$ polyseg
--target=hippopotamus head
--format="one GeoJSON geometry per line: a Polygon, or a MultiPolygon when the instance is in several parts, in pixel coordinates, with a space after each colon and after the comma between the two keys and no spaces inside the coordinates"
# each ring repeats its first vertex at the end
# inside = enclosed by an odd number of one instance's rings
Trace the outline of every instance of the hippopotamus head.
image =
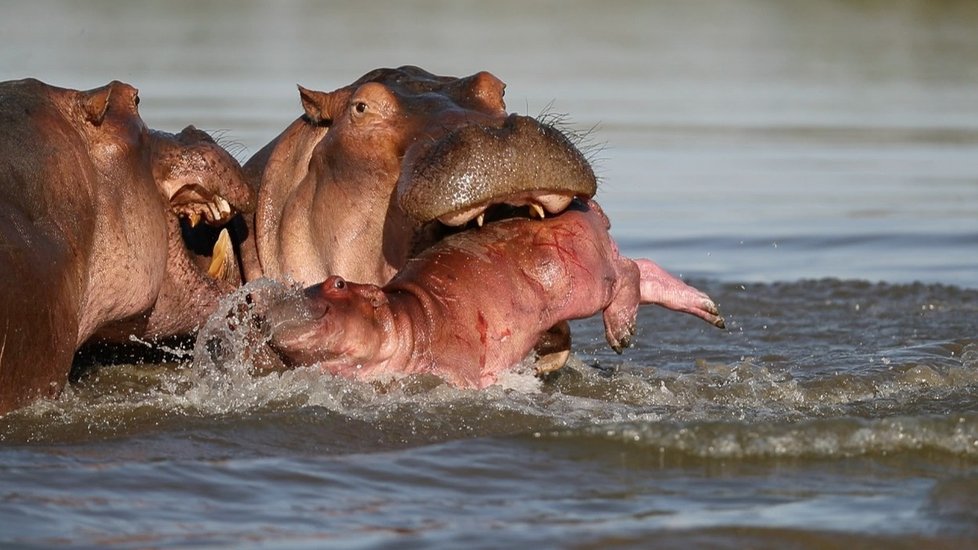
{"type": "Polygon", "coordinates": [[[319,364],[325,368],[335,362],[342,367],[376,361],[386,340],[386,336],[394,330],[388,299],[382,289],[376,285],[347,282],[340,276],[331,276],[322,283],[307,287],[301,295],[282,300],[269,311],[268,320],[272,327],[272,346],[295,364],[319,364]]]}
{"type": "Polygon", "coordinates": [[[161,212],[166,224],[166,246],[167,254],[164,280],[151,309],[130,318],[103,326],[96,335],[100,341],[126,341],[132,335],[143,337],[163,337],[189,334],[201,325],[223,296],[242,283],[241,269],[229,231],[239,214],[253,212],[256,198],[237,161],[208,134],[190,125],[175,134],[150,129],[146,142],[153,182],[166,201],[166,206],[161,212]]]}
{"type": "Polygon", "coordinates": [[[456,226],[478,218],[493,204],[512,203],[540,216],[563,209],[574,196],[590,197],[596,190],[595,177],[585,158],[559,130],[532,118],[507,114],[503,97],[505,84],[490,73],[482,72],[463,78],[436,76],[416,67],[372,70],[352,84],[327,93],[299,87],[304,114],[244,166],[260,189],[255,221],[258,268],[250,272],[249,279],[261,275],[312,284],[334,274],[360,282],[383,284],[418,250],[432,241],[434,221],[456,226]]]}
{"type": "MultiPolygon", "coordinates": [[[[212,237],[213,250],[191,252],[181,230],[180,218],[187,220],[187,238],[195,237],[189,228],[201,220],[214,227],[225,225],[239,212],[253,212],[256,198],[236,160],[206,133],[190,126],[175,134],[149,129],[138,114],[139,96],[135,87],[116,81],[88,92],[55,88],[33,81],[37,96],[55,98],[66,122],[82,137],[83,142],[71,154],[87,156],[94,170],[89,183],[96,203],[110,207],[103,211],[87,213],[101,220],[110,234],[124,234],[128,250],[117,250],[117,258],[108,250],[94,250],[92,256],[121,264],[128,255],[140,255],[146,258],[165,258],[161,283],[148,286],[153,294],[151,307],[122,319],[105,320],[95,334],[105,339],[125,339],[132,334],[143,336],[168,336],[188,333],[203,321],[221,296],[240,283],[240,268],[236,263],[229,238],[212,237]],[[142,198],[130,209],[121,208],[110,198],[119,192],[142,198]]],[[[95,246],[112,248],[108,242],[95,246]]]]}

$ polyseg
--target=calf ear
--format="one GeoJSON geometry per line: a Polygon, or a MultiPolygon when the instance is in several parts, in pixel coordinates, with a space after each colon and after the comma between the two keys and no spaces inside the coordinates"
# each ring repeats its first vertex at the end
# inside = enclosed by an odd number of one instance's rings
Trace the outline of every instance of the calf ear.
{"type": "Polygon", "coordinates": [[[332,121],[332,115],[330,107],[330,93],[306,89],[302,86],[298,84],[300,99],[305,113],[305,117],[311,124],[319,126],[329,126],[332,121]]]}
{"type": "Polygon", "coordinates": [[[365,298],[369,300],[371,305],[374,309],[379,308],[388,304],[388,298],[381,288],[374,285],[366,285],[363,289],[365,298]]]}
{"type": "Polygon", "coordinates": [[[113,88],[112,83],[101,87],[86,91],[80,92],[79,102],[86,120],[96,126],[101,125],[107,111],[113,88]]]}

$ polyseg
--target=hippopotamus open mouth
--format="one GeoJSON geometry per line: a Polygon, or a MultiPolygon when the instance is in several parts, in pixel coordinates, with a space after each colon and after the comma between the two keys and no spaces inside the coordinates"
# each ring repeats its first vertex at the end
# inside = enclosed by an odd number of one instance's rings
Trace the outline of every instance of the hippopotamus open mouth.
{"type": "Polygon", "coordinates": [[[432,142],[421,142],[411,147],[406,154],[397,187],[397,200],[403,211],[419,222],[438,221],[448,226],[461,226],[475,219],[480,227],[485,220],[487,210],[496,205],[525,206],[527,216],[543,218],[547,213],[554,214],[564,211],[575,197],[591,198],[596,191],[597,183],[593,170],[584,155],[563,132],[552,126],[530,117],[511,114],[500,121],[460,126],[432,142]]]}
{"type": "Polygon", "coordinates": [[[186,253],[192,257],[192,263],[198,266],[200,274],[236,286],[241,283],[241,270],[237,262],[228,228],[237,214],[253,212],[255,204],[255,195],[245,180],[238,163],[209,134],[190,125],[176,135],[152,130],[154,177],[169,200],[170,214],[181,220],[179,233],[186,253]]]}

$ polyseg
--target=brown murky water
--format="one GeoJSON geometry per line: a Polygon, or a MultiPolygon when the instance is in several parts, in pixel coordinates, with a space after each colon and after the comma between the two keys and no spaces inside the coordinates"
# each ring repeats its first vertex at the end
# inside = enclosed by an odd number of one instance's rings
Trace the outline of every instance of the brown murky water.
{"type": "Polygon", "coordinates": [[[175,131],[190,122],[223,135],[244,160],[299,114],[294,83],[325,90],[342,85],[375,67],[414,64],[448,75],[490,70],[506,81],[509,108],[534,114],[546,109],[569,113],[575,128],[595,128],[602,201],[625,253],[650,257],[709,292],[722,306],[730,328],[722,332],[663,310],[643,310],[636,346],[619,357],[603,346],[598,319],[575,323],[576,355],[571,369],[547,384],[518,373],[486,391],[458,391],[424,378],[381,388],[300,371],[254,379],[233,361],[215,373],[187,355],[177,364],[105,367],[84,379],[60,399],[0,418],[0,546],[42,546],[487,547],[949,547],[970,546],[978,533],[978,95],[978,4],[963,2],[676,1],[643,3],[488,3],[34,2],[0,7],[0,80],[33,76],[55,84],[86,89],[120,78],[141,88],[143,118],[153,127],[175,131]]]}

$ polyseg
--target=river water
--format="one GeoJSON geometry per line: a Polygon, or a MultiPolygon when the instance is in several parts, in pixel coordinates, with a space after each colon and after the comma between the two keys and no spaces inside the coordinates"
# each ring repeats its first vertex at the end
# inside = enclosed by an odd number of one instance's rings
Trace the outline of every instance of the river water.
{"type": "Polygon", "coordinates": [[[714,296],[728,320],[725,332],[669,311],[644,309],[635,346],[619,357],[603,345],[599,319],[574,322],[575,354],[567,371],[545,383],[518,372],[485,391],[459,391],[424,377],[381,386],[332,379],[304,369],[255,379],[233,362],[218,370],[196,367],[189,351],[169,363],[104,366],[75,384],[61,397],[0,418],[0,546],[429,547],[688,548],[967,547],[978,541],[978,31],[978,4],[967,1],[680,0],[648,2],[397,2],[28,2],[0,7],[0,80],[33,76],[64,87],[90,88],[118,78],[140,87],[142,117],[153,127],[174,131],[189,123],[218,133],[244,161],[300,113],[295,84],[329,91],[376,67],[415,64],[437,73],[462,75],[488,69],[508,83],[506,102],[514,111],[568,113],[571,127],[589,132],[601,184],[599,196],[625,254],[652,258],[714,296]]]}

